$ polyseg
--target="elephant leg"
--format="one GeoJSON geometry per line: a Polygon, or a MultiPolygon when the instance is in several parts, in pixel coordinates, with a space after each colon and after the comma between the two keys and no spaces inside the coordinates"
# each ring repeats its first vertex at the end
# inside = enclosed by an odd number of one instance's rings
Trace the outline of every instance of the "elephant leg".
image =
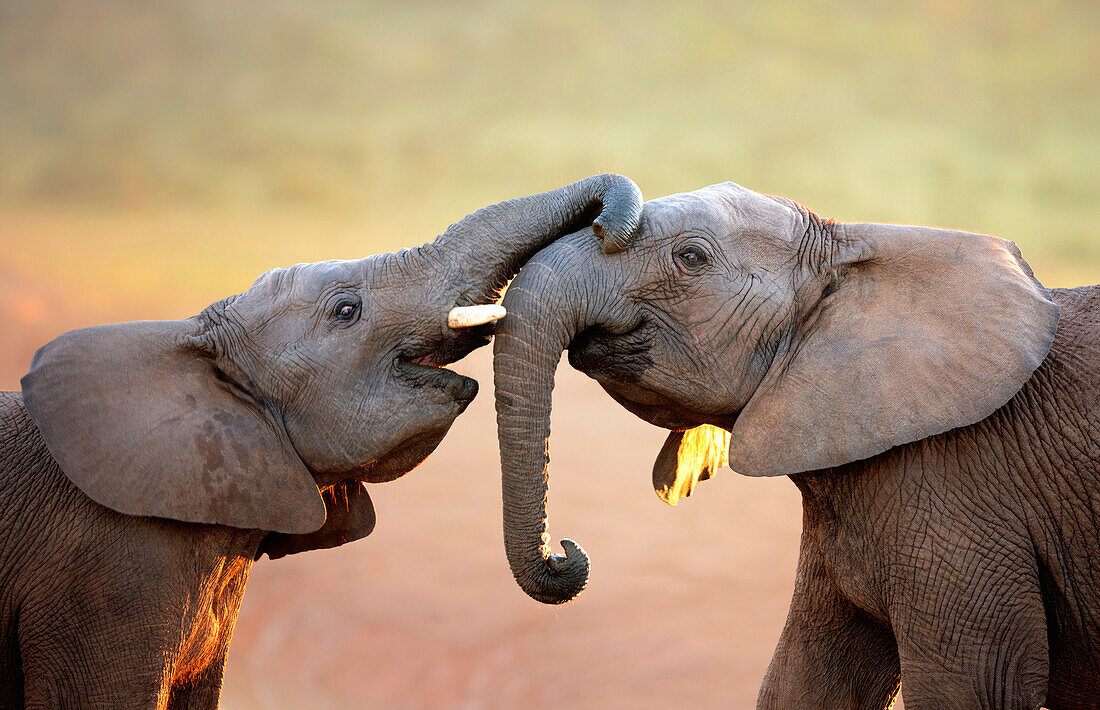
{"type": "Polygon", "coordinates": [[[226,656],[224,652],[216,658],[200,673],[193,677],[181,682],[177,682],[172,689],[166,710],[216,710],[219,705],[226,656]]]}
{"type": "Polygon", "coordinates": [[[167,710],[216,710],[219,705],[224,669],[251,565],[232,573],[208,603],[202,614],[191,620],[189,625],[193,630],[190,640],[176,660],[175,675],[167,710]]]}
{"type": "Polygon", "coordinates": [[[124,628],[118,637],[95,635],[91,640],[76,633],[54,634],[29,640],[20,647],[23,653],[25,707],[39,709],[84,708],[91,710],[138,709],[147,710],[164,708],[168,697],[168,684],[165,672],[165,662],[144,643],[137,643],[126,635],[124,628]]]}
{"type": "Polygon", "coordinates": [[[0,710],[16,710],[23,707],[24,692],[22,662],[19,650],[18,637],[15,627],[15,612],[8,612],[6,620],[0,618],[0,710]]]}
{"type": "Polygon", "coordinates": [[[146,625],[135,627],[120,625],[114,629],[93,622],[65,627],[59,634],[52,625],[49,634],[30,638],[21,643],[26,708],[80,708],[110,710],[217,710],[221,691],[223,672],[233,625],[224,630],[216,647],[197,668],[191,654],[179,654],[182,641],[179,631],[170,626],[157,630],[146,625]],[[191,665],[191,669],[181,669],[181,664],[191,665]]]}
{"type": "Polygon", "coordinates": [[[994,544],[958,542],[949,556],[916,563],[919,581],[914,579],[892,595],[895,601],[889,613],[898,642],[906,710],[1038,710],[1046,700],[1049,672],[1046,616],[1034,562],[1020,545],[1015,553],[1007,535],[989,535],[994,544]]]}
{"type": "MultiPolygon", "coordinates": [[[[68,585],[60,596],[53,591],[28,599],[20,611],[18,634],[23,669],[25,706],[29,708],[77,708],[92,710],[163,710],[168,700],[171,680],[172,651],[180,645],[179,631],[170,624],[149,623],[155,616],[143,613],[140,590],[130,594],[116,588],[109,589],[93,583],[74,594],[68,585]],[[123,611],[128,609],[139,610],[132,618],[123,611]]],[[[156,600],[159,595],[149,592],[148,597],[156,600]]]]}
{"type": "Polygon", "coordinates": [[[167,694],[158,666],[144,659],[122,656],[113,651],[110,662],[98,662],[86,657],[86,647],[75,654],[66,653],[71,650],[60,646],[47,649],[30,646],[25,654],[24,708],[48,710],[68,708],[85,708],[92,710],[163,708],[167,694]],[[119,662],[136,665],[121,668],[119,662]]]}
{"type": "Polygon", "coordinates": [[[794,594],[786,624],[759,693],[757,705],[759,710],[781,710],[836,708],[859,710],[881,710],[891,705],[898,689],[899,663],[894,639],[889,628],[856,607],[839,592],[826,573],[820,554],[803,546],[794,594]]]}
{"type": "Polygon", "coordinates": [[[201,668],[190,672],[184,671],[182,677],[177,677],[173,685],[166,710],[217,710],[221,692],[224,670],[236,617],[236,606],[232,615],[225,624],[221,626],[216,647],[209,655],[208,660],[201,668]]]}
{"type": "MultiPolygon", "coordinates": [[[[1048,677],[1046,632],[1044,627],[1008,621],[1004,626],[992,621],[977,627],[970,627],[960,635],[957,629],[945,630],[943,638],[911,637],[899,643],[906,710],[1039,710],[1046,698],[1048,677]],[[954,653],[945,653],[938,645],[950,637],[954,653]]],[[[1001,600],[989,606],[1013,605],[1015,600],[1001,600]]]]}

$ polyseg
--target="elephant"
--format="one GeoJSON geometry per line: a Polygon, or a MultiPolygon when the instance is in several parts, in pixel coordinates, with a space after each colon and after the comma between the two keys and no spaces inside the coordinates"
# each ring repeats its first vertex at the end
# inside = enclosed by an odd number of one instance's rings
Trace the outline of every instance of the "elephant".
{"type": "Polygon", "coordinates": [[[271,558],[338,546],[371,534],[376,512],[363,484],[390,481],[408,472],[428,456],[478,391],[477,382],[443,367],[490,341],[500,291],[526,258],[554,239],[589,224],[601,233],[608,253],[622,248],[640,220],[642,197],[629,179],[609,174],[484,208],[454,224],[430,244],[358,260],[302,264],[265,273],[246,292],[218,301],[188,320],[100,325],[65,333],[38,351],[19,391],[0,395],[0,708],[216,708],[224,663],[251,565],[265,553],[271,558]]]}
{"type": "Polygon", "coordinates": [[[555,368],[564,349],[572,366],[588,375],[630,412],[670,432],[652,471],[655,490],[672,504],[725,464],[745,476],[789,476],[802,495],[803,529],[790,612],[758,695],[758,708],[887,708],[903,686],[906,708],[1078,709],[1098,707],[1100,679],[1100,286],[1048,290],[1040,284],[1014,243],[986,235],[929,227],[828,221],[795,202],[727,183],[646,202],[638,234],[627,251],[603,256],[588,229],[564,237],[532,257],[515,278],[501,303],[510,314],[495,332],[494,359],[506,553],[515,578],[526,593],[547,604],[568,601],[585,588],[589,564],[583,548],[566,538],[563,554],[551,554],[546,519],[550,411],[555,368]]]}

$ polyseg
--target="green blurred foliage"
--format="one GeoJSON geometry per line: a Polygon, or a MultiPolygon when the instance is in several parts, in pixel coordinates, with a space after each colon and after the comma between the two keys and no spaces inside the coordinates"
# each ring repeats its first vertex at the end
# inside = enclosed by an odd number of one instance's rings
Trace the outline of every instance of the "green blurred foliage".
{"type": "Polygon", "coordinates": [[[8,209],[79,206],[106,209],[266,210],[292,208],[337,214],[368,213],[374,225],[401,225],[406,233],[380,247],[423,241],[471,208],[606,170],[628,173],[650,198],[729,179],[761,191],[785,194],[837,219],[928,223],[989,232],[1017,240],[1047,283],[1100,282],[1100,42],[1100,4],[1095,2],[851,1],[674,2],[491,1],[425,2],[278,1],[75,2],[0,0],[0,201],[8,209]]]}

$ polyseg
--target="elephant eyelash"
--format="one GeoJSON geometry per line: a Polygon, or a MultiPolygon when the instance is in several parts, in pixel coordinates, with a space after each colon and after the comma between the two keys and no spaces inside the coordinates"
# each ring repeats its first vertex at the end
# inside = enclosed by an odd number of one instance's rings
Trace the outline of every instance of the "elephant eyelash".
{"type": "Polygon", "coordinates": [[[824,299],[836,292],[839,287],[842,275],[838,269],[833,269],[828,274],[828,280],[822,292],[821,299],[824,299]]]}
{"type": "Polygon", "coordinates": [[[674,259],[681,268],[690,271],[696,271],[709,264],[709,258],[705,250],[695,245],[689,245],[678,248],[674,253],[674,259]]]}
{"type": "Polygon", "coordinates": [[[361,313],[361,300],[357,299],[353,299],[345,297],[338,300],[333,306],[330,312],[330,316],[333,321],[340,325],[348,325],[352,324],[358,320],[361,313]]]}

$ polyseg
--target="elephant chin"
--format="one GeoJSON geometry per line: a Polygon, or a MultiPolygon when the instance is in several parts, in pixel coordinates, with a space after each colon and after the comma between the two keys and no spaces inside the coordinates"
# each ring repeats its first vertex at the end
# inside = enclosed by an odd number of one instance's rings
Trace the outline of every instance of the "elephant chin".
{"type": "Polygon", "coordinates": [[[690,408],[665,394],[649,388],[642,384],[645,374],[653,365],[651,347],[658,330],[653,321],[643,318],[620,327],[620,332],[612,332],[601,325],[586,329],[573,338],[568,347],[568,360],[571,366],[597,381],[612,398],[638,417],[656,426],[674,430],[690,429],[703,424],[713,424],[720,427],[731,427],[736,416],[717,416],[690,408]]]}
{"type": "Polygon", "coordinates": [[[691,409],[660,394],[639,386],[598,380],[602,388],[617,402],[634,415],[655,426],[672,430],[687,430],[703,425],[711,425],[728,430],[732,428],[737,415],[714,415],[691,409]]]}
{"type": "Polygon", "coordinates": [[[397,479],[412,471],[432,453],[448,432],[450,426],[440,429],[419,433],[407,439],[381,457],[366,464],[353,472],[344,472],[335,477],[341,480],[351,478],[369,483],[386,483],[397,479]]]}

